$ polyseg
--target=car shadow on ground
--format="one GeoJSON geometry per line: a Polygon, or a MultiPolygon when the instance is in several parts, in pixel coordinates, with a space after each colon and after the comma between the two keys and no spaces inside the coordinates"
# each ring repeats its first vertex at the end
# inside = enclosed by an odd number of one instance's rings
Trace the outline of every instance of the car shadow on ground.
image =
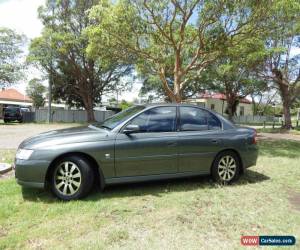
{"type": "MultiPolygon", "coordinates": [[[[149,195],[161,197],[163,193],[170,192],[182,192],[200,189],[217,189],[222,188],[222,185],[214,183],[209,176],[193,177],[176,179],[168,180],[152,181],[140,183],[122,184],[110,186],[107,187],[101,192],[99,188],[95,187],[92,191],[83,201],[97,201],[102,199],[106,199],[119,197],[119,198],[131,196],[144,196],[149,195]]],[[[42,190],[22,187],[22,195],[24,200],[40,202],[51,203],[62,202],[55,198],[49,190],[42,190]]],[[[231,184],[232,186],[245,185],[262,182],[271,179],[268,176],[252,170],[246,170],[245,172],[237,182],[231,184]]]]}

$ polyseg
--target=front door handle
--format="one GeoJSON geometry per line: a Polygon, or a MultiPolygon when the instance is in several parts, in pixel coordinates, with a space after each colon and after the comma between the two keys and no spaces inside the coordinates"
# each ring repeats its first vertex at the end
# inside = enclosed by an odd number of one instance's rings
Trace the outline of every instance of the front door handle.
{"type": "Polygon", "coordinates": [[[219,142],[219,140],[217,139],[213,139],[210,141],[214,144],[218,144],[219,142]]]}
{"type": "Polygon", "coordinates": [[[168,142],[167,145],[168,147],[172,147],[177,146],[177,142],[168,142]]]}

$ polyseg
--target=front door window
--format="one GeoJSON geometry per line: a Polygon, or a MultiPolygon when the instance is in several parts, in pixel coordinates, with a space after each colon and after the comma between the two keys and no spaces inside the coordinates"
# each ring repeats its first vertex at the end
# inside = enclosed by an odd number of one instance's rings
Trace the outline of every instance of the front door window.
{"type": "Polygon", "coordinates": [[[140,127],[140,132],[171,132],[175,131],[176,127],[176,107],[158,107],[146,111],[141,114],[135,118],[130,122],[130,124],[137,125],[140,127]]]}

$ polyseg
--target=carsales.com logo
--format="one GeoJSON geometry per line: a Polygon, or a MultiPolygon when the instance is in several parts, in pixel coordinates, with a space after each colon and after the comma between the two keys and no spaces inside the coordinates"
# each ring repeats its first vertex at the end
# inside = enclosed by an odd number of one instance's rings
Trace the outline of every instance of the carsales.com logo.
{"type": "Polygon", "coordinates": [[[273,246],[277,245],[277,246],[281,245],[282,246],[295,245],[296,243],[296,238],[293,236],[242,236],[241,239],[241,244],[245,246],[261,246],[266,245],[273,246]]]}

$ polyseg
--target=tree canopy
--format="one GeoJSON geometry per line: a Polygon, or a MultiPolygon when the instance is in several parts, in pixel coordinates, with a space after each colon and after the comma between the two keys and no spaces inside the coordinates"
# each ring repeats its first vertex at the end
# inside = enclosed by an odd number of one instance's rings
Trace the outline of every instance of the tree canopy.
{"type": "Polygon", "coordinates": [[[263,22],[267,17],[266,1],[206,1],[194,0],[190,1],[178,0],[149,1],[135,0],[119,0],[114,4],[110,4],[106,1],[101,1],[99,5],[92,8],[91,17],[95,23],[89,33],[90,43],[89,50],[93,53],[100,51],[108,44],[116,50],[131,54],[136,60],[137,69],[158,76],[165,92],[169,99],[174,102],[180,102],[183,98],[183,93],[189,82],[196,78],[227,49],[236,46],[245,38],[259,35],[263,22]],[[99,41],[106,40],[104,44],[99,41]]]}
{"type": "Polygon", "coordinates": [[[112,90],[121,77],[129,73],[131,69],[130,65],[126,65],[116,58],[111,56],[109,47],[97,54],[97,58],[89,57],[86,52],[88,44],[88,39],[85,31],[91,23],[88,17],[88,10],[99,1],[93,0],[81,0],[79,1],[57,1],[54,3],[47,1],[46,6],[39,8],[39,15],[44,25],[42,36],[33,39],[30,48],[30,53],[28,57],[28,61],[37,64],[42,67],[49,76],[49,79],[52,84],[53,96],[54,100],[64,100],[68,105],[83,106],[87,111],[89,121],[93,121],[94,117],[93,108],[96,103],[101,103],[101,98],[104,92],[112,90]]]}
{"type": "Polygon", "coordinates": [[[35,108],[39,108],[44,106],[45,102],[45,98],[44,95],[46,91],[46,87],[42,84],[40,79],[36,78],[34,78],[30,80],[26,89],[26,93],[33,101],[33,105],[35,108]]]}
{"type": "Polygon", "coordinates": [[[42,35],[32,40],[28,61],[35,63],[45,70],[53,86],[53,96],[55,100],[64,100],[68,105],[83,106],[88,112],[88,120],[93,120],[93,107],[102,100],[102,94],[116,90],[117,96],[128,84],[122,77],[128,76],[134,67],[143,82],[141,94],[157,93],[167,101],[181,102],[198,93],[207,90],[224,93],[227,98],[229,118],[235,115],[236,108],[241,98],[250,95],[254,98],[257,94],[262,97],[264,92],[280,93],[287,128],[291,126],[290,107],[300,100],[300,55],[292,53],[300,43],[300,3],[296,0],[283,0],[273,1],[269,0],[255,1],[243,0],[239,1],[223,0],[210,1],[194,0],[119,0],[113,1],[105,0],[99,1],[95,0],[59,1],[47,1],[45,6],[39,9],[39,15],[44,25],[42,35]]]}
{"type": "Polygon", "coordinates": [[[25,42],[25,38],[23,35],[17,34],[14,30],[2,27],[0,27],[0,88],[5,87],[14,83],[18,82],[23,76],[23,71],[24,65],[21,60],[23,52],[23,47],[25,42]]]}

